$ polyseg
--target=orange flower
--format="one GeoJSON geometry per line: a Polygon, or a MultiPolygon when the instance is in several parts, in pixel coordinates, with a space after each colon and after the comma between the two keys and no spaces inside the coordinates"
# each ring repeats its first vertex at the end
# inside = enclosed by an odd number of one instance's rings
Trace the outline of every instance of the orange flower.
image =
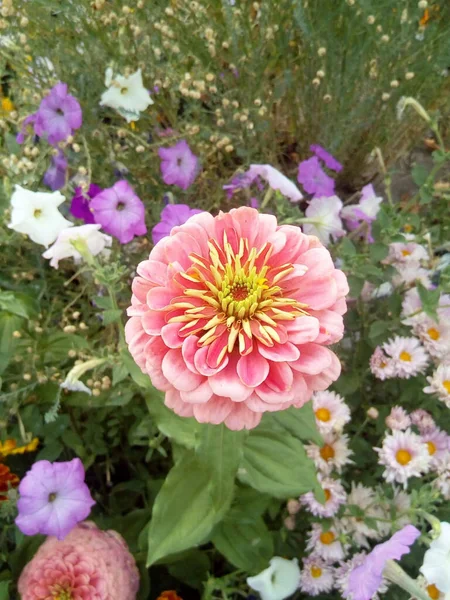
{"type": "MultiPolygon", "coordinates": [[[[17,487],[20,481],[18,476],[10,472],[10,468],[5,465],[0,463],[0,492],[7,492],[10,487],[17,487]]],[[[7,500],[7,496],[0,493],[0,502],[7,500]]]]}
{"type": "Polygon", "coordinates": [[[35,437],[32,441],[27,444],[22,446],[17,446],[17,442],[12,439],[8,439],[4,442],[0,442],[0,460],[10,455],[24,454],[26,452],[31,452],[35,451],[39,443],[39,439],[35,437]]]}
{"type": "Polygon", "coordinates": [[[422,27],[426,26],[430,18],[430,16],[428,8],[426,9],[425,9],[424,13],[419,22],[420,26],[422,27]]]}
{"type": "Polygon", "coordinates": [[[158,600],[184,600],[173,590],[166,590],[168,591],[163,591],[157,599],[158,600]]]}

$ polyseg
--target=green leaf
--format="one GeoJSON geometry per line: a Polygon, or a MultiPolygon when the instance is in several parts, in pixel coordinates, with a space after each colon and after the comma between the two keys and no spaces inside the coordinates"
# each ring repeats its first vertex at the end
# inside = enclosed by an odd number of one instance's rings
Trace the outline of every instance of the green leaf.
{"type": "Polygon", "coordinates": [[[273,541],[272,536],[262,518],[257,518],[252,522],[246,523],[236,519],[226,519],[215,528],[211,539],[218,551],[226,557],[234,566],[247,572],[258,571],[264,569],[274,553],[273,541]]]}
{"type": "Polygon", "coordinates": [[[9,588],[11,581],[12,580],[7,580],[9,581],[4,581],[0,582],[0,600],[10,600],[9,588]]]}
{"type": "Polygon", "coordinates": [[[259,427],[251,431],[244,445],[244,456],[238,474],[239,479],[244,483],[262,492],[278,498],[288,498],[299,495],[320,487],[317,481],[314,464],[306,455],[303,445],[299,440],[291,436],[259,427]]]}
{"type": "Polygon", "coordinates": [[[154,389],[148,376],[144,374],[136,363],[127,349],[123,348],[120,352],[120,357],[132,378],[138,386],[147,389],[154,389]]]}
{"type": "Polygon", "coordinates": [[[177,556],[177,560],[166,567],[169,573],[178,580],[198,590],[202,590],[204,583],[207,579],[208,573],[211,569],[210,561],[206,553],[196,549],[192,549],[177,556]]]}
{"type": "Polygon", "coordinates": [[[3,372],[6,368],[14,354],[14,349],[17,345],[18,341],[13,335],[14,331],[18,330],[22,327],[24,323],[23,319],[15,315],[13,315],[7,312],[0,312],[0,360],[1,368],[0,372],[3,372]]]}
{"type": "Polygon", "coordinates": [[[350,290],[350,295],[355,298],[359,297],[360,294],[363,288],[365,281],[364,279],[353,275],[349,275],[347,279],[349,284],[350,290]]]}
{"type": "Polygon", "coordinates": [[[415,184],[420,187],[425,184],[428,178],[429,172],[427,168],[422,164],[415,164],[411,172],[411,176],[415,184]]]}
{"type": "Polygon", "coordinates": [[[342,240],[340,247],[342,251],[343,254],[346,254],[350,256],[355,256],[356,254],[356,248],[352,241],[349,238],[345,237],[342,240]]]}
{"type": "Polygon", "coordinates": [[[379,243],[374,243],[370,245],[369,250],[370,258],[375,262],[379,262],[383,260],[388,255],[389,251],[389,247],[387,245],[377,242],[379,243]]]}
{"type": "Polygon", "coordinates": [[[94,305],[102,309],[111,309],[112,307],[112,302],[110,297],[108,296],[96,296],[93,300],[94,305]]]}
{"type": "Polygon", "coordinates": [[[195,419],[180,417],[164,405],[161,393],[155,391],[155,394],[150,397],[146,396],[146,402],[148,410],[159,430],[165,435],[176,442],[188,448],[194,448],[197,442],[198,433],[201,426],[195,419]]]}
{"type": "Polygon", "coordinates": [[[121,316],[123,311],[120,309],[107,309],[109,310],[105,310],[102,314],[103,318],[103,324],[106,326],[119,320],[121,316]]]}
{"type": "Polygon", "coordinates": [[[0,309],[24,318],[29,319],[37,316],[38,308],[34,299],[23,293],[15,293],[8,291],[0,291],[0,309]]]}
{"type": "Polygon", "coordinates": [[[152,518],[148,532],[148,546],[147,567],[170,555],[187,549],[202,543],[210,534],[214,526],[224,515],[229,505],[218,506],[215,501],[215,496],[213,490],[214,485],[211,472],[205,465],[192,451],[188,451],[184,456],[170,471],[154,503],[152,518]]]}
{"type": "Polygon", "coordinates": [[[317,428],[316,421],[312,405],[312,402],[307,402],[303,407],[299,408],[292,407],[286,410],[272,413],[267,413],[264,418],[269,420],[271,416],[273,420],[291,434],[303,441],[311,441],[320,446],[323,445],[323,439],[317,428]]]}
{"type": "Polygon", "coordinates": [[[88,349],[89,345],[88,341],[83,337],[79,335],[56,332],[42,337],[39,349],[44,358],[44,362],[49,363],[61,361],[61,357],[66,357],[70,350],[88,349]]]}
{"type": "Polygon", "coordinates": [[[429,316],[438,321],[437,309],[439,304],[440,294],[440,289],[438,288],[433,290],[425,288],[419,281],[416,285],[418,291],[424,312],[429,316]]]}
{"type": "Polygon", "coordinates": [[[389,333],[392,328],[392,322],[376,321],[371,324],[369,331],[369,338],[374,344],[378,344],[389,333]]]}
{"type": "Polygon", "coordinates": [[[125,364],[121,363],[121,364],[114,365],[112,369],[112,384],[113,388],[115,386],[122,381],[127,378],[129,372],[125,364]]]}

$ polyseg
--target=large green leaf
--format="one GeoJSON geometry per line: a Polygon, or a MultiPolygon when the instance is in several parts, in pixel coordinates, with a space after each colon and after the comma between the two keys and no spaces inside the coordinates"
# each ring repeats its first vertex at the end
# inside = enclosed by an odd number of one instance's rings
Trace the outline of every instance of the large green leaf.
{"type": "Polygon", "coordinates": [[[265,568],[274,552],[272,536],[266,526],[262,518],[257,518],[250,522],[246,522],[239,519],[231,519],[227,518],[218,524],[214,531],[211,539],[218,551],[222,554],[235,566],[248,572],[261,570],[265,568]]]}
{"type": "Polygon", "coordinates": [[[314,463],[307,457],[302,443],[296,438],[285,433],[262,428],[257,428],[250,433],[244,445],[244,455],[238,474],[240,480],[260,491],[278,498],[288,498],[302,494],[319,487],[315,471],[314,463]]]}
{"type": "Polygon", "coordinates": [[[10,600],[9,587],[11,582],[9,579],[8,581],[4,581],[0,582],[0,600],[10,600]]]}
{"type": "Polygon", "coordinates": [[[8,312],[23,318],[30,319],[38,315],[38,307],[35,299],[23,293],[7,291],[0,291],[0,309],[8,312]]]}
{"type": "Polygon", "coordinates": [[[193,448],[196,444],[200,425],[195,419],[191,418],[180,417],[164,405],[162,394],[156,391],[150,396],[146,396],[146,402],[148,410],[158,428],[161,432],[172,440],[188,448],[193,448]]]}
{"type": "Polygon", "coordinates": [[[187,549],[199,544],[207,538],[215,524],[222,518],[230,504],[220,507],[214,501],[213,489],[214,485],[212,474],[192,451],[188,451],[184,456],[170,471],[154,503],[152,518],[148,532],[148,544],[147,567],[168,556],[187,549]]]}
{"type": "Polygon", "coordinates": [[[295,437],[303,441],[311,441],[322,447],[323,440],[317,428],[315,416],[311,402],[308,402],[300,408],[291,407],[287,410],[266,414],[267,420],[273,419],[279,425],[295,437]]]}

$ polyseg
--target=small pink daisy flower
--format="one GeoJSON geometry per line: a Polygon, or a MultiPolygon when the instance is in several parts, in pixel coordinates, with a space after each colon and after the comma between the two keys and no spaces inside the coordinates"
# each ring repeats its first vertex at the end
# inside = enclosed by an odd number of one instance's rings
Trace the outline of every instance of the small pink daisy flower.
{"type": "Polygon", "coordinates": [[[394,371],[394,376],[407,379],[418,374],[423,372],[427,366],[430,359],[417,338],[396,336],[396,337],[383,344],[382,349],[392,360],[392,364],[394,371]]]}
{"type": "Polygon", "coordinates": [[[318,479],[324,491],[326,500],[324,504],[320,503],[316,498],[313,492],[309,492],[301,496],[299,500],[313,515],[323,517],[331,517],[337,514],[341,505],[346,502],[347,495],[344,488],[339,480],[333,479],[329,477],[325,477],[319,474],[318,479]]]}
{"type": "Polygon", "coordinates": [[[423,319],[415,323],[413,327],[414,332],[419,338],[430,355],[435,358],[439,359],[443,359],[447,356],[450,356],[450,327],[448,323],[442,322],[438,323],[429,317],[424,317],[423,319]]]}
{"type": "Polygon", "coordinates": [[[388,263],[398,263],[402,264],[409,263],[418,263],[421,261],[427,261],[429,257],[427,249],[422,245],[412,242],[403,243],[401,242],[397,242],[389,244],[389,255],[384,261],[388,263]]]}
{"type": "Polygon", "coordinates": [[[311,531],[307,534],[308,538],[306,548],[306,550],[310,552],[314,551],[316,555],[328,562],[333,562],[343,560],[349,547],[348,544],[343,545],[339,539],[339,533],[336,527],[334,525],[325,531],[323,527],[320,523],[313,523],[311,531]]]}
{"type": "MultiPolygon", "coordinates": [[[[431,414],[426,411],[422,409],[417,409],[410,414],[411,422],[418,428],[420,433],[423,434],[435,428],[436,424],[431,414]]],[[[450,379],[449,382],[450,385],[450,379]]]]}
{"type": "Polygon", "coordinates": [[[380,380],[383,380],[394,377],[394,367],[393,362],[390,357],[385,354],[381,347],[377,347],[372,355],[370,359],[370,369],[373,375],[380,380]]]}
{"type": "Polygon", "coordinates": [[[437,471],[438,477],[434,480],[432,484],[434,488],[438,490],[443,496],[446,500],[450,500],[450,455],[448,454],[438,466],[437,471]]]}
{"type": "Polygon", "coordinates": [[[431,459],[430,464],[431,469],[435,470],[449,454],[449,435],[445,432],[437,427],[433,430],[430,430],[422,434],[421,437],[423,442],[426,446],[431,459]]]}
{"type": "Polygon", "coordinates": [[[393,430],[404,430],[411,426],[411,420],[406,410],[399,406],[393,406],[390,413],[386,418],[385,422],[387,427],[393,430]]]}
{"type": "Polygon", "coordinates": [[[431,460],[427,447],[422,441],[421,437],[414,433],[409,429],[405,431],[400,431],[396,430],[391,434],[385,437],[381,448],[373,448],[379,455],[379,463],[385,467],[383,477],[390,483],[397,482],[403,485],[406,490],[408,479],[415,476],[419,477],[429,470],[431,460]]]}
{"type": "Polygon", "coordinates": [[[324,592],[330,592],[333,587],[334,581],[334,569],[321,558],[318,555],[308,557],[303,560],[303,568],[301,572],[300,588],[303,592],[312,596],[316,596],[324,592]]]}
{"type": "Polygon", "coordinates": [[[312,400],[313,408],[315,414],[317,427],[322,434],[333,432],[341,432],[346,424],[350,421],[350,409],[341,396],[335,392],[326,390],[327,391],[316,392],[313,396],[312,400]]]}
{"type": "Polygon", "coordinates": [[[336,436],[335,434],[329,433],[324,435],[324,445],[321,447],[315,444],[310,444],[305,446],[307,454],[314,462],[317,468],[325,474],[330,474],[334,469],[340,474],[344,466],[353,462],[349,457],[353,454],[348,445],[349,440],[347,435],[336,436]]]}
{"type": "Polygon", "coordinates": [[[434,394],[450,409],[450,365],[446,365],[440,364],[433,374],[427,378],[429,385],[424,388],[423,391],[428,394],[434,394]]]}

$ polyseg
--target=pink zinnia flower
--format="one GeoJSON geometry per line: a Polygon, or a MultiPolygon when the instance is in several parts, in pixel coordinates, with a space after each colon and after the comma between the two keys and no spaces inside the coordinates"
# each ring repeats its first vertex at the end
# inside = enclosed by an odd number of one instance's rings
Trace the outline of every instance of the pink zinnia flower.
{"type": "Polygon", "coordinates": [[[329,253],[316,238],[307,236],[294,226],[277,226],[276,218],[246,206],[215,217],[206,212],[192,216],[184,225],[175,228],[153,248],[148,260],[137,266],[138,275],[133,282],[133,294],[126,331],[130,352],[144,373],[148,374],[156,388],[166,392],[165,404],[181,416],[194,416],[199,422],[224,423],[231,429],[254,428],[259,422],[263,413],[305,404],[315,390],[324,390],[340,375],[339,359],[325,346],[341,339],[343,331],[342,315],[346,310],[347,281],[343,273],[335,268],[329,253]]]}
{"type": "Polygon", "coordinates": [[[99,600],[135,600],[139,585],[139,574],[134,560],[121,536],[116,531],[100,531],[94,523],[86,522],[74,528],[64,541],[59,541],[54,537],[50,537],[42,544],[32,560],[25,567],[19,579],[18,588],[22,600],[40,600],[44,598],[99,600]]]}

